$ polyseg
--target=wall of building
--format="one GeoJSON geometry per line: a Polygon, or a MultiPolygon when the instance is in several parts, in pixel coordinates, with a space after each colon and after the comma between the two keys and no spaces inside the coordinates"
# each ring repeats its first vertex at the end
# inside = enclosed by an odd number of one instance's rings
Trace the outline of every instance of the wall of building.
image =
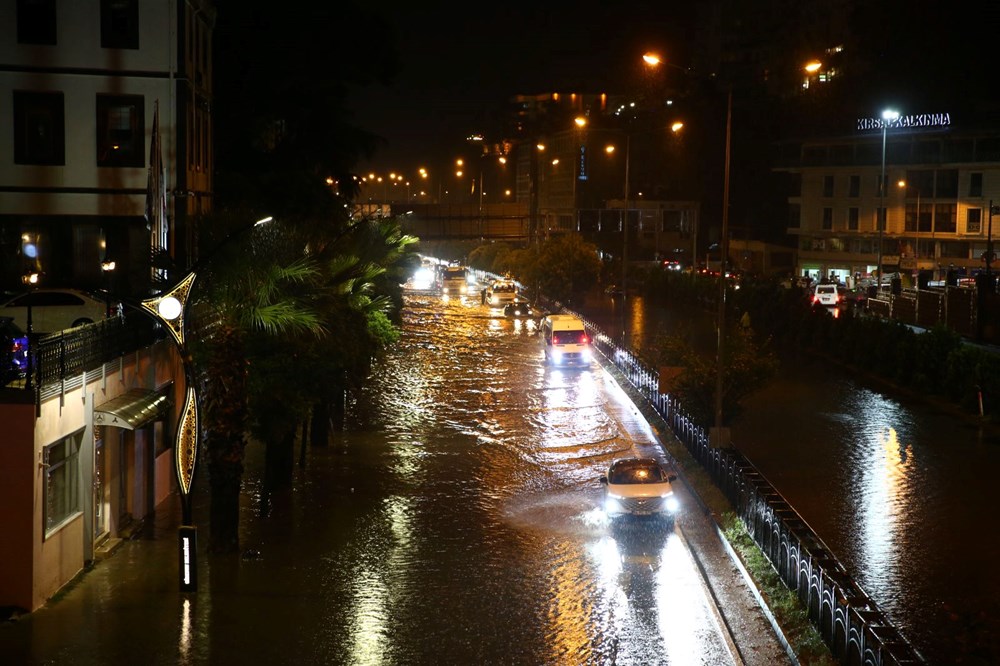
{"type": "Polygon", "coordinates": [[[34,405],[0,400],[0,422],[5,423],[5,446],[0,447],[0,520],[6,530],[0,550],[0,606],[15,606],[34,611],[82,570],[95,556],[92,491],[94,475],[95,408],[133,388],[168,391],[174,406],[160,424],[133,431],[101,425],[106,448],[104,510],[112,539],[130,526],[117,520],[124,513],[139,522],[176,489],[173,465],[173,434],[183,400],[183,370],[176,348],[171,341],[163,341],[89,373],[77,386],[43,399],[37,419],[34,405]],[[42,464],[44,448],[73,433],[81,433],[79,485],[81,511],[47,535],[45,523],[45,469],[42,464]],[[125,453],[126,495],[121,504],[118,495],[120,454],[125,453]]]}

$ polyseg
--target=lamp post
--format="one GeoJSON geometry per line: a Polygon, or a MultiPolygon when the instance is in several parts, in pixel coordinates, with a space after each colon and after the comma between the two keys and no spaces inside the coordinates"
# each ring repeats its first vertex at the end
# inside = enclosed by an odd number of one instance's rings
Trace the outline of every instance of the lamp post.
{"type": "Polygon", "coordinates": [[[882,135],[881,168],[879,185],[880,199],[879,209],[876,216],[876,223],[878,228],[877,253],[877,287],[881,289],[882,278],[883,246],[883,235],[886,222],[885,207],[885,185],[887,129],[889,122],[898,119],[899,115],[898,111],[887,109],[882,112],[882,135]]]}
{"type": "Polygon", "coordinates": [[[725,162],[720,247],[720,264],[717,324],[717,364],[715,398],[715,446],[726,447],[729,443],[728,431],[723,430],[724,345],[725,341],[724,329],[725,325],[726,277],[726,263],[728,255],[728,225],[731,149],[732,99],[732,91],[730,87],[727,96],[727,115],[725,135],[725,162]]]}
{"type": "Polygon", "coordinates": [[[105,294],[106,318],[112,317],[111,306],[112,279],[113,273],[116,268],[116,264],[114,260],[106,256],[101,263],[101,270],[105,277],[105,285],[106,289],[105,294]]]}
{"type": "MultiPolygon", "coordinates": [[[[26,335],[28,342],[28,346],[26,362],[26,368],[25,389],[31,391],[34,387],[33,377],[34,371],[34,364],[35,348],[33,331],[32,308],[30,293],[26,301],[26,335]]],[[[22,276],[22,282],[30,292],[38,283],[41,275],[36,271],[28,268],[22,276]]]]}
{"type": "MultiPolygon", "coordinates": [[[[720,241],[720,269],[718,279],[717,346],[715,399],[714,403],[714,427],[710,437],[713,446],[723,447],[729,444],[728,430],[723,430],[723,405],[725,334],[726,280],[726,264],[728,256],[728,226],[731,153],[732,105],[732,85],[727,89],[727,102],[725,140],[724,177],[720,241]]],[[[652,68],[662,64],[684,72],[686,76],[691,74],[687,69],[665,61],[656,54],[648,53],[643,55],[644,62],[652,68]]]]}
{"type": "Polygon", "coordinates": [[[224,245],[236,237],[273,220],[270,216],[257,221],[251,226],[240,228],[226,237],[209,257],[204,258],[184,277],[168,291],[139,303],[141,309],[154,317],[171,336],[177,347],[182,364],[185,380],[185,399],[176,430],[175,449],[175,470],[181,494],[182,524],[178,529],[179,588],[181,592],[193,592],[197,590],[197,529],[193,524],[191,498],[190,493],[198,454],[199,421],[197,387],[192,357],[187,344],[187,312],[191,290],[201,268],[224,245]]]}

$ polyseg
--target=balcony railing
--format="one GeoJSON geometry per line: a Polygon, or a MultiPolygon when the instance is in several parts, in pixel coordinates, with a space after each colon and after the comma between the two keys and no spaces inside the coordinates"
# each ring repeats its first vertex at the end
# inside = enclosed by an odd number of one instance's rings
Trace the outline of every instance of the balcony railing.
{"type": "Polygon", "coordinates": [[[148,346],[165,337],[165,331],[149,317],[139,313],[131,313],[123,316],[105,319],[95,323],[37,337],[34,342],[34,356],[32,366],[32,382],[28,382],[26,376],[15,377],[6,383],[6,388],[34,390],[36,403],[47,387],[61,385],[68,379],[99,368],[104,364],[148,346]]]}

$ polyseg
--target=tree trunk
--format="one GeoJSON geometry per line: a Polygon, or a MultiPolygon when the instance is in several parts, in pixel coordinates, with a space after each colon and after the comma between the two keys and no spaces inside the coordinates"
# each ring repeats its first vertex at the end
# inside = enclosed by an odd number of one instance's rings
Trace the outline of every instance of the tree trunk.
{"type": "Polygon", "coordinates": [[[306,444],[309,439],[309,428],[310,418],[303,419],[302,430],[300,441],[299,467],[304,469],[306,462],[306,444]]]}
{"type": "Polygon", "coordinates": [[[312,410],[310,442],[312,446],[327,446],[329,441],[330,433],[330,404],[323,402],[314,405],[312,410]]]}
{"type": "Polygon", "coordinates": [[[209,466],[211,499],[210,508],[210,526],[209,551],[215,553],[233,553],[239,551],[239,505],[243,467],[241,461],[235,461],[224,456],[210,456],[209,466]]]}
{"type": "Polygon", "coordinates": [[[295,431],[293,427],[289,432],[268,441],[266,445],[265,460],[265,483],[270,490],[289,487],[292,481],[294,466],[294,453],[295,431]]]}
{"type": "Polygon", "coordinates": [[[346,390],[341,386],[336,388],[332,405],[332,410],[331,419],[334,432],[343,432],[346,413],[346,390]]]}

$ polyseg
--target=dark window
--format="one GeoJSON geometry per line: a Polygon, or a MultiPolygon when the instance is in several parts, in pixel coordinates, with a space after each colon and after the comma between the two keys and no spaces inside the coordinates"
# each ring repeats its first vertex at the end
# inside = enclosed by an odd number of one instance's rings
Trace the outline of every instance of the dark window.
{"type": "Polygon", "coordinates": [[[906,191],[905,196],[908,198],[920,197],[927,198],[931,198],[933,194],[934,172],[929,170],[906,170],[906,191]]]}
{"type": "Polygon", "coordinates": [[[807,166],[820,166],[826,163],[827,150],[825,146],[806,147],[803,152],[803,164],[807,166]]]}
{"type": "Polygon", "coordinates": [[[855,207],[848,208],[848,229],[855,231],[859,229],[859,208],[855,207]]]}
{"type": "Polygon", "coordinates": [[[83,432],[67,437],[62,441],[47,447],[43,450],[44,487],[43,492],[45,500],[44,511],[44,519],[45,535],[47,536],[81,511],[80,450],[83,432]]]}
{"type": "Polygon", "coordinates": [[[876,175],[876,184],[875,182],[876,191],[880,196],[889,194],[888,189],[889,175],[887,172],[885,175],[876,175]]]}
{"type": "Polygon", "coordinates": [[[848,144],[846,145],[835,145],[830,148],[831,162],[834,165],[841,166],[853,164],[854,157],[852,145],[848,144]]]}
{"type": "Polygon", "coordinates": [[[832,230],[833,226],[833,209],[829,207],[823,208],[822,225],[822,230],[832,230]]]}
{"type": "Polygon", "coordinates": [[[825,175],[823,182],[823,197],[832,197],[834,193],[834,177],[831,175],[825,175]]]}
{"type": "Polygon", "coordinates": [[[138,0],[101,0],[101,44],[102,48],[139,49],[138,12],[138,0]]]}
{"type": "Polygon", "coordinates": [[[942,161],[947,162],[970,162],[974,161],[973,141],[967,139],[963,140],[955,139],[957,140],[945,140],[943,148],[942,161]]]}
{"type": "Polygon", "coordinates": [[[97,95],[96,106],[97,128],[96,144],[97,150],[97,166],[108,167],[140,167],[144,165],[144,98],[140,96],[125,96],[97,95]]]}
{"type": "Polygon", "coordinates": [[[934,212],[934,220],[933,222],[934,230],[938,232],[951,233],[956,233],[956,204],[936,204],[934,212]]]}
{"type": "Polygon", "coordinates": [[[919,141],[915,143],[914,150],[916,161],[926,163],[932,163],[939,162],[941,158],[941,142],[938,140],[930,141],[919,141]]]}
{"type": "Polygon", "coordinates": [[[861,179],[859,175],[851,175],[849,178],[849,197],[860,197],[860,185],[861,179]]]}
{"type": "Polygon", "coordinates": [[[982,209],[976,208],[967,209],[966,233],[973,234],[981,234],[981,229],[982,209]]]}
{"type": "Polygon", "coordinates": [[[938,170],[936,173],[936,183],[935,198],[958,198],[958,170],[950,169],[952,170],[938,170]]]}
{"type": "Polygon", "coordinates": [[[880,229],[885,232],[886,224],[886,213],[887,209],[883,207],[877,208],[877,223],[876,230],[880,229]]]}
{"type": "Polygon", "coordinates": [[[977,140],[975,150],[976,152],[975,161],[1000,161],[1000,138],[985,138],[977,140]]]}
{"type": "Polygon", "coordinates": [[[788,224],[789,228],[796,229],[800,228],[801,220],[801,210],[799,204],[789,204],[789,211],[788,224]]]}
{"type": "Polygon", "coordinates": [[[15,164],[38,165],[65,165],[64,99],[62,93],[13,91],[14,119],[14,160],[15,164]]]}
{"type": "Polygon", "coordinates": [[[983,173],[971,173],[970,176],[969,197],[982,197],[983,177],[983,173]]]}
{"type": "Polygon", "coordinates": [[[17,0],[17,39],[20,44],[56,45],[57,41],[55,0],[17,0]]]}

